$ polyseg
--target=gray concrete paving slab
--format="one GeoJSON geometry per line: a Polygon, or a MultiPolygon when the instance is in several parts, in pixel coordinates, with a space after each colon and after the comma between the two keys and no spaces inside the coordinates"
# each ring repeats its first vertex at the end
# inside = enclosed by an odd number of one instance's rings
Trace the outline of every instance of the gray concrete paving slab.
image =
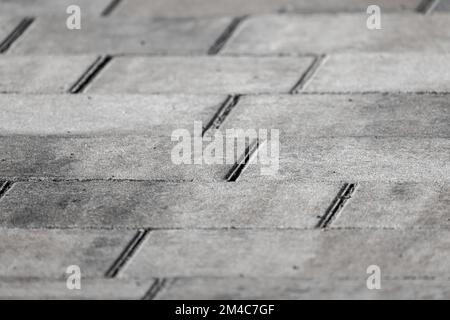
{"type": "Polygon", "coordinates": [[[196,230],[151,231],[149,237],[139,253],[124,272],[125,276],[141,278],[158,277],[283,277],[294,277],[310,279],[322,278],[327,279],[367,279],[367,268],[372,265],[377,265],[381,270],[381,274],[383,278],[429,277],[449,280],[450,274],[448,269],[450,237],[447,230],[406,230],[342,230],[336,231],[300,230],[196,230]]]}
{"type": "Polygon", "coordinates": [[[322,65],[306,87],[305,91],[312,92],[370,92],[374,91],[391,92],[427,92],[431,91],[444,92],[450,92],[450,73],[447,67],[450,63],[450,55],[407,53],[401,55],[391,54],[368,54],[358,54],[358,56],[347,54],[330,56],[326,62],[322,65]]]}
{"type": "Polygon", "coordinates": [[[347,205],[337,220],[333,223],[333,227],[380,228],[429,228],[450,227],[450,222],[449,212],[450,204],[450,189],[447,184],[435,183],[382,183],[372,184],[363,182],[358,186],[358,191],[347,205]]]}
{"type": "Polygon", "coordinates": [[[108,279],[96,278],[81,279],[81,288],[69,290],[66,285],[66,279],[55,280],[53,279],[2,279],[0,286],[0,299],[40,300],[45,299],[67,300],[71,299],[78,300],[119,300],[135,300],[143,297],[154,281],[150,280],[143,281],[135,280],[108,279]]]}
{"type": "MultiPolygon", "coordinates": [[[[193,16],[209,16],[232,15],[257,14],[276,12],[298,12],[302,13],[354,11],[359,11],[364,12],[373,2],[365,0],[364,1],[350,0],[321,0],[312,2],[307,0],[281,0],[277,1],[267,0],[248,0],[244,2],[236,0],[219,1],[197,0],[192,1],[180,0],[156,0],[152,1],[138,0],[124,0],[113,12],[113,16],[162,16],[166,17],[193,16]]],[[[410,0],[388,1],[376,1],[383,11],[390,11],[415,10],[420,3],[420,0],[410,0]]]]}
{"type": "Polygon", "coordinates": [[[341,188],[340,183],[318,183],[314,184],[280,183],[173,183],[161,182],[97,181],[81,182],[17,182],[0,201],[0,225],[9,228],[109,228],[117,227],[138,228],[186,228],[190,229],[203,228],[314,228],[318,223],[320,216],[324,215],[341,188]]]}
{"type": "Polygon", "coordinates": [[[221,127],[222,131],[235,128],[252,129],[279,129],[281,135],[290,135],[320,137],[356,136],[399,137],[450,137],[450,114],[450,104],[448,95],[419,95],[393,94],[389,95],[377,94],[367,95],[310,95],[246,96],[241,98],[238,104],[225,120],[221,127]]]}
{"type": "Polygon", "coordinates": [[[5,14],[12,15],[18,15],[51,16],[56,17],[54,16],[68,17],[69,15],[66,11],[69,6],[76,5],[80,7],[82,17],[87,16],[99,16],[102,12],[109,4],[111,0],[56,0],[58,1],[50,0],[35,0],[31,1],[27,0],[0,0],[0,11],[5,14]]]}
{"type": "Polygon", "coordinates": [[[67,279],[66,271],[69,266],[76,265],[80,267],[81,277],[102,277],[124,249],[133,236],[134,231],[56,230],[40,229],[31,230],[9,229],[2,229],[0,236],[0,273],[2,277],[15,278],[33,277],[38,278],[67,279]]]}
{"type": "Polygon", "coordinates": [[[176,93],[209,94],[240,93],[244,94],[261,93],[288,93],[296,84],[313,61],[312,57],[292,58],[273,58],[267,57],[258,59],[245,57],[121,57],[114,60],[107,70],[93,83],[89,91],[95,93],[109,93],[113,92],[128,93],[176,93]]]}
{"type": "Polygon", "coordinates": [[[156,95],[18,95],[0,95],[0,135],[105,135],[134,133],[145,133],[153,135],[170,137],[174,130],[182,128],[193,131],[195,121],[200,121],[205,125],[213,118],[225,100],[227,96],[204,95],[206,96],[178,95],[164,96],[156,95]]]}
{"type": "Polygon", "coordinates": [[[59,54],[63,55],[80,54],[146,54],[161,55],[168,54],[181,55],[206,54],[210,48],[224,31],[231,21],[231,18],[224,17],[212,19],[172,19],[168,20],[162,19],[113,19],[103,18],[82,20],[80,30],[71,30],[66,27],[65,19],[59,19],[55,20],[42,18],[35,21],[21,38],[13,44],[8,52],[12,54],[59,54]]]}
{"type": "Polygon", "coordinates": [[[185,164],[177,164],[171,160],[172,151],[180,142],[171,140],[170,136],[158,136],[141,134],[141,135],[78,136],[0,136],[0,160],[2,165],[0,169],[0,177],[11,179],[20,178],[48,178],[71,179],[123,179],[181,181],[222,181],[233,164],[225,164],[225,155],[221,164],[209,165],[194,164],[202,161],[201,154],[194,153],[193,142],[191,146],[191,161],[185,164]]]}
{"type": "Polygon", "coordinates": [[[450,17],[446,14],[438,14],[425,16],[416,14],[389,14],[381,12],[381,29],[372,30],[367,27],[367,20],[369,16],[364,9],[360,13],[346,14],[296,15],[269,15],[250,17],[241,24],[222,50],[221,54],[246,55],[261,55],[323,53],[331,54],[340,53],[374,52],[405,53],[419,52],[424,53],[450,53],[450,17]]]}
{"type": "Polygon", "coordinates": [[[0,93],[62,93],[67,92],[70,88],[83,74],[95,60],[95,56],[85,55],[68,57],[66,56],[5,56],[0,56],[0,73],[3,77],[0,77],[0,93]]]}
{"type": "Polygon", "coordinates": [[[383,300],[388,299],[446,299],[450,298],[449,281],[437,280],[381,280],[381,290],[368,290],[365,280],[335,280],[331,278],[310,280],[282,277],[246,278],[241,277],[231,278],[214,278],[196,277],[194,278],[180,278],[168,280],[166,285],[159,293],[155,299],[162,300],[210,299],[221,300],[238,300],[242,299],[259,300],[271,300],[286,299],[290,300],[329,299],[383,300]]]}
{"type": "Polygon", "coordinates": [[[280,153],[279,170],[272,175],[261,175],[261,166],[258,162],[250,163],[247,170],[241,176],[241,180],[251,180],[334,181],[356,182],[360,181],[433,182],[439,181],[444,182],[449,181],[450,175],[450,166],[448,162],[448,156],[450,148],[450,142],[448,138],[403,138],[361,137],[337,137],[333,138],[325,137],[314,138],[283,135],[280,135],[280,153]]]}

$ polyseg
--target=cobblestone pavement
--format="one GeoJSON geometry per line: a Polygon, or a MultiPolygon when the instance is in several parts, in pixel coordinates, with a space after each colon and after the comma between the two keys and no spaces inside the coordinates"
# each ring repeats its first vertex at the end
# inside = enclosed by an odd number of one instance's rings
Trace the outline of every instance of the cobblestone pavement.
{"type": "Polygon", "coordinates": [[[210,299],[214,298],[309,299],[450,298],[450,1],[390,0],[152,0],[0,0],[0,298],[210,299]],[[279,169],[272,175],[261,174],[261,164],[250,161],[252,146],[237,152],[238,159],[230,164],[218,150],[215,164],[177,164],[173,159],[173,131],[185,129],[192,133],[197,122],[202,124],[196,137],[215,138],[228,129],[279,129],[279,169]],[[367,25],[377,12],[366,12],[369,5],[379,5],[381,30],[367,25]],[[73,4],[81,9],[81,29],[70,29],[66,23],[76,21],[76,11],[65,10],[73,4]],[[376,276],[381,275],[381,288],[377,287],[376,276]]]}

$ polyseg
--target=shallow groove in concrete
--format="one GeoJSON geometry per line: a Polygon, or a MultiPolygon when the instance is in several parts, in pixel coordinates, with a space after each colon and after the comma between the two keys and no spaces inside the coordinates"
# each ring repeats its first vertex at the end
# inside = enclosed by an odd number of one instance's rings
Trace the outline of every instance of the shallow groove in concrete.
{"type": "Polygon", "coordinates": [[[93,80],[107,65],[112,59],[112,56],[108,55],[103,56],[99,56],[94,62],[86,71],[76,82],[69,90],[69,93],[74,94],[82,93],[85,89],[93,80]]]}
{"type": "Polygon", "coordinates": [[[324,216],[321,219],[317,225],[317,229],[323,229],[328,228],[331,224],[342,212],[346,204],[356,191],[358,184],[356,183],[346,183],[343,187],[338,195],[334,200],[324,216]]]}
{"type": "Polygon", "coordinates": [[[150,230],[143,229],[138,230],[133,238],[124,250],[106,273],[105,276],[107,278],[115,278],[120,275],[121,272],[129,261],[137,252],[145,240],[150,230]]]}
{"type": "Polygon", "coordinates": [[[34,17],[25,17],[18,25],[9,35],[4,41],[0,43],[0,54],[5,53],[18,38],[29,28],[35,19],[34,17]]]}

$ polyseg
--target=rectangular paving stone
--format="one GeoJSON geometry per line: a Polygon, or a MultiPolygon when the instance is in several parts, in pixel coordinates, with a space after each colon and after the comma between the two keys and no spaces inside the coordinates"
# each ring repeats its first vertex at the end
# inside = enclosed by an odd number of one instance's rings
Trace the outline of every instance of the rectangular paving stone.
{"type": "Polygon", "coordinates": [[[62,93],[67,92],[70,88],[83,74],[95,60],[96,56],[84,56],[79,56],[0,56],[0,63],[0,93],[62,93]]]}
{"type": "Polygon", "coordinates": [[[448,96],[397,94],[388,95],[376,94],[366,95],[300,95],[266,96],[244,96],[222,124],[221,131],[234,128],[251,129],[276,129],[280,130],[280,135],[290,134],[299,136],[324,137],[350,136],[445,137],[450,137],[450,105],[448,96]]]}
{"type": "MultiPolygon", "coordinates": [[[[299,12],[303,13],[322,12],[357,11],[365,12],[368,6],[374,3],[373,1],[363,0],[321,0],[317,1],[299,0],[248,0],[244,2],[236,0],[218,0],[214,1],[202,0],[187,1],[183,0],[155,0],[151,1],[141,0],[123,0],[112,13],[115,16],[168,16],[172,17],[177,16],[212,16],[257,14],[275,12],[299,12]]],[[[384,0],[376,2],[384,11],[409,10],[415,10],[419,4],[421,0],[405,0],[393,1],[384,0]]]]}
{"type": "Polygon", "coordinates": [[[157,136],[170,136],[175,129],[185,129],[193,132],[194,121],[201,121],[205,127],[218,111],[227,96],[206,96],[178,95],[164,96],[156,95],[46,95],[0,95],[0,135],[112,135],[131,133],[134,132],[151,134],[157,136]]]}
{"type": "Polygon", "coordinates": [[[83,19],[80,31],[66,28],[65,19],[47,19],[43,18],[36,20],[22,37],[12,45],[8,53],[13,54],[88,54],[92,53],[101,54],[153,54],[158,55],[171,54],[179,55],[206,54],[211,47],[231,22],[231,18],[203,19],[120,19],[83,19]]]}
{"type": "Polygon", "coordinates": [[[318,224],[320,216],[324,215],[342,186],[338,183],[311,183],[307,184],[285,183],[201,183],[133,182],[125,181],[79,182],[18,182],[5,194],[0,202],[0,225],[4,227],[19,228],[110,228],[117,227],[140,228],[313,228],[318,224]]]}
{"type": "Polygon", "coordinates": [[[3,277],[18,278],[25,277],[63,279],[67,277],[66,271],[68,266],[75,265],[80,267],[82,277],[102,277],[125,248],[134,235],[134,231],[97,231],[91,230],[87,231],[75,230],[37,230],[3,229],[0,235],[0,273],[3,277]]]}
{"type": "Polygon", "coordinates": [[[113,60],[109,68],[97,78],[88,92],[99,93],[123,92],[128,93],[182,93],[205,94],[241,93],[249,94],[254,93],[287,93],[294,87],[313,60],[311,57],[295,58],[280,58],[218,57],[120,57],[113,60]]]}
{"type": "Polygon", "coordinates": [[[85,300],[100,299],[114,300],[119,299],[141,299],[154,281],[150,280],[142,281],[130,279],[125,280],[117,279],[81,278],[81,290],[68,290],[66,284],[66,279],[55,280],[51,279],[32,279],[26,278],[24,279],[3,279],[0,283],[0,299],[32,299],[30,300],[55,299],[81,299],[85,300]]]}
{"type": "Polygon", "coordinates": [[[367,28],[367,19],[366,8],[357,13],[350,14],[294,15],[268,15],[252,17],[243,22],[232,36],[221,53],[239,55],[245,54],[254,55],[325,53],[331,54],[352,52],[365,52],[369,53],[378,52],[403,53],[419,52],[436,53],[448,53],[450,49],[450,20],[448,15],[435,15],[427,16],[416,14],[392,14],[382,13],[381,30],[371,30],[367,28]]]}
{"type": "Polygon", "coordinates": [[[450,188],[448,184],[444,183],[379,183],[375,184],[362,182],[359,186],[357,192],[347,204],[341,215],[336,219],[332,225],[334,227],[387,228],[421,228],[444,227],[450,226],[449,207],[450,209],[450,188]]]}
{"type": "Polygon", "coordinates": [[[318,230],[258,230],[167,230],[150,232],[149,238],[125,271],[126,276],[142,278],[159,277],[293,277],[311,279],[319,278],[330,279],[360,279],[366,282],[368,266],[375,265],[380,267],[384,279],[412,277],[431,277],[448,280],[450,275],[450,236],[447,230],[343,230],[322,232],[318,230]]]}
{"type": "Polygon", "coordinates": [[[15,16],[5,15],[0,9],[0,44],[5,40],[6,40],[7,36],[13,31],[15,27],[17,27],[23,18],[19,15],[20,16],[15,16]]]}
{"type": "Polygon", "coordinates": [[[243,299],[256,300],[273,300],[284,299],[288,300],[327,299],[361,299],[365,300],[384,299],[450,299],[449,280],[416,280],[412,279],[400,280],[390,280],[382,279],[380,290],[368,290],[365,280],[335,280],[331,278],[309,280],[284,277],[238,278],[203,278],[184,278],[170,279],[167,284],[157,295],[156,300],[185,300],[196,299],[203,300],[207,299],[220,300],[239,300],[243,299]]]}
{"type": "Polygon", "coordinates": [[[0,11],[5,14],[12,15],[26,15],[49,16],[59,16],[66,17],[70,16],[66,12],[67,8],[72,5],[76,5],[80,7],[82,17],[87,15],[100,16],[101,12],[108,6],[111,1],[109,0],[56,0],[58,1],[50,0],[0,0],[0,11]]]}
{"type": "Polygon", "coordinates": [[[268,180],[313,181],[344,181],[348,182],[367,181],[426,182],[449,181],[450,175],[450,165],[448,159],[450,148],[450,140],[446,138],[419,138],[350,137],[323,137],[311,138],[292,135],[280,135],[279,143],[280,148],[279,170],[272,175],[262,175],[261,168],[268,164],[250,163],[247,170],[241,175],[240,180],[268,180]]]}
{"type": "Polygon", "coordinates": [[[400,55],[392,54],[360,54],[356,55],[348,54],[330,56],[326,62],[318,70],[304,90],[308,92],[371,92],[375,91],[392,92],[450,92],[450,70],[446,67],[450,65],[450,54],[427,54],[405,53],[400,55]]]}
{"type": "MultiPolygon", "coordinates": [[[[194,163],[202,163],[201,154],[195,153],[191,143],[191,161],[179,164],[172,161],[172,152],[177,155],[175,147],[182,142],[172,141],[170,136],[157,136],[150,134],[111,135],[107,136],[85,136],[81,135],[61,136],[0,136],[0,177],[9,179],[24,178],[98,179],[115,179],[189,181],[223,181],[232,164],[226,164],[225,159],[218,164],[204,165],[194,163]]],[[[190,150],[186,150],[187,155],[190,150]]]]}

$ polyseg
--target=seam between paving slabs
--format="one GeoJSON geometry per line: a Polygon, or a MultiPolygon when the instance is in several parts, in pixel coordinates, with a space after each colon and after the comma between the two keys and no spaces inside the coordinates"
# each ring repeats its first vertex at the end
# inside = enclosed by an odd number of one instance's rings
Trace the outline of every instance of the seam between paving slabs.
{"type": "Polygon", "coordinates": [[[123,0],[111,0],[111,1],[103,11],[102,10],[101,16],[105,17],[110,15],[118,6],[122,1],[123,0]]]}
{"type": "Polygon", "coordinates": [[[96,59],[81,76],[68,91],[68,93],[75,94],[83,93],[88,86],[99,74],[110,62],[114,58],[110,55],[103,55],[96,58],[96,59]]]}
{"type": "Polygon", "coordinates": [[[215,42],[209,49],[208,51],[208,55],[214,55],[218,54],[231,37],[237,28],[237,27],[249,16],[246,15],[234,18],[224,31],[215,42]]]}
{"type": "Polygon", "coordinates": [[[14,184],[14,182],[10,181],[0,181],[0,202],[1,200],[13,186],[14,184]]]}
{"type": "Polygon", "coordinates": [[[142,300],[154,300],[161,291],[166,285],[168,280],[165,278],[157,278],[150,287],[148,291],[146,292],[142,298],[142,300]]]}
{"type": "Polygon", "coordinates": [[[34,22],[35,18],[33,17],[25,17],[25,18],[20,21],[20,22],[14,29],[6,38],[5,40],[0,43],[0,54],[4,53],[11,47],[14,42],[18,40],[31,25],[34,22]]]}
{"type": "Polygon", "coordinates": [[[233,109],[239,102],[241,95],[229,95],[221,106],[217,112],[210,121],[203,129],[202,136],[203,136],[209,131],[213,129],[219,129],[222,124],[233,109]]]}
{"type": "Polygon", "coordinates": [[[249,144],[246,149],[244,153],[241,157],[233,166],[226,176],[226,182],[236,182],[248,166],[248,164],[252,161],[254,157],[257,153],[258,148],[264,143],[266,143],[265,141],[261,142],[258,138],[249,144]]]}
{"type": "Polygon", "coordinates": [[[292,94],[296,94],[303,90],[318,70],[324,63],[327,58],[326,54],[321,54],[323,55],[316,56],[313,61],[309,67],[304,73],[299,80],[290,91],[289,93],[292,94]]]}
{"type": "Polygon", "coordinates": [[[141,247],[148,237],[147,236],[151,230],[148,229],[139,229],[128,244],[116,260],[112,265],[105,275],[106,278],[115,278],[119,276],[126,266],[130,261],[138,252],[141,247]]]}
{"type": "Polygon", "coordinates": [[[342,212],[345,206],[352,197],[356,191],[358,184],[356,183],[346,183],[342,188],[326,212],[321,218],[316,227],[318,229],[325,229],[329,227],[332,223],[342,212]]]}
{"type": "Polygon", "coordinates": [[[432,13],[441,0],[423,0],[419,5],[416,11],[425,15],[428,15],[432,13]]]}

